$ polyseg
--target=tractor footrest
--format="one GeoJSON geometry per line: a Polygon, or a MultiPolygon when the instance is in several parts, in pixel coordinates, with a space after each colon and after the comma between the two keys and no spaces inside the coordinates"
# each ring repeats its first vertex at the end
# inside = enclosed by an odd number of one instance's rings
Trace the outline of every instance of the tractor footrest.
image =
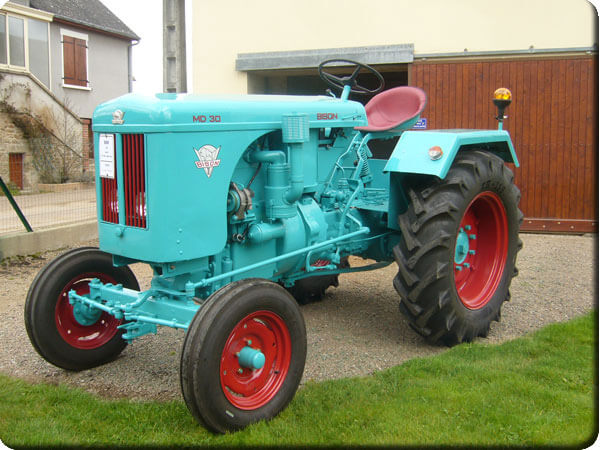
{"type": "Polygon", "coordinates": [[[359,209],[382,212],[388,212],[389,204],[389,194],[386,189],[376,188],[366,188],[363,194],[352,203],[352,207],[359,209]]]}
{"type": "Polygon", "coordinates": [[[389,203],[387,199],[380,201],[364,201],[361,199],[354,202],[352,206],[358,209],[373,211],[382,212],[388,212],[389,207],[389,203]]]}
{"type": "Polygon", "coordinates": [[[130,343],[131,343],[134,339],[149,333],[157,334],[157,328],[155,324],[149,323],[143,323],[135,321],[131,322],[128,322],[117,327],[126,331],[121,337],[130,343]]]}

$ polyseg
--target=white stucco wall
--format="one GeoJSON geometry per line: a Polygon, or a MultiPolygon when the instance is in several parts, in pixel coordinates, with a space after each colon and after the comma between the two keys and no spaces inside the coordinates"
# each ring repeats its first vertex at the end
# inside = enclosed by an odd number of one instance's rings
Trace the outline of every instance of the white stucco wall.
{"type": "Polygon", "coordinates": [[[596,41],[594,24],[598,13],[587,0],[416,0],[305,0],[300,1],[274,0],[229,0],[225,2],[194,1],[192,10],[193,44],[193,92],[244,93],[248,90],[246,74],[235,71],[235,61],[238,53],[242,53],[401,44],[414,44],[415,57],[421,54],[464,52],[465,47],[469,52],[527,50],[532,46],[536,49],[557,49],[591,47],[596,41]]]}
{"type": "Polygon", "coordinates": [[[91,118],[93,111],[98,104],[121,95],[128,93],[128,46],[130,41],[90,31],[83,30],[63,24],[53,23],[50,28],[51,56],[51,90],[58,98],[69,106],[82,117],[91,118]],[[63,68],[62,49],[60,29],[87,36],[88,40],[88,79],[91,87],[87,90],[63,87],[63,68]]]}

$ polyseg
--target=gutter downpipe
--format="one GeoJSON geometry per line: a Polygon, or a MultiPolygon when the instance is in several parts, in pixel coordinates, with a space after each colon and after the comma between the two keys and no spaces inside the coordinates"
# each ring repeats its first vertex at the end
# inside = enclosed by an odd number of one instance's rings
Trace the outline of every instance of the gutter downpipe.
{"type": "Polygon", "coordinates": [[[139,39],[137,40],[132,40],[128,45],[128,92],[132,94],[133,86],[132,63],[132,52],[133,46],[138,45],[140,41],[139,39]]]}

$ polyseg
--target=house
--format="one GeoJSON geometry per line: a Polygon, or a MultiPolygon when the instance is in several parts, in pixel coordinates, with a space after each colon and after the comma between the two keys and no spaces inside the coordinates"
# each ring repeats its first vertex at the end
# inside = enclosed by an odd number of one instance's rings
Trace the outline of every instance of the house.
{"type": "Polygon", "coordinates": [[[22,189],[35,189],[36,182],[58,177],[60,181],[91,178],[93,166],[91,119],[94,108],[100,103],[131,91],[131,48],[141,39],[98,0],[13,0],[0,7],[0,121],[0,175],[22,189]],[[49,149],[61,149],[56,161],[51,161],[49,149]],[[50,167],[58,166],[58,173],[50,167]]]}
{"type": "Polygon", "coordinates": [[[503,125],[511,134],[522,166],[514,169],[517,184],[522,191],[521,208],[525,216],[523,230],[588,232],[598,230],[597,169],[597,134],[598,64],[597,11],[586,0],[505,0],[499,3],[488,0],[425,0],[421,1],[375,0],[369,3],[359,0],[306,0],[295,4],[292,13],[277,0],[254,2],[232,0],[228,2],[196,2],[193,11],[193,92],[310,94],[325,93],[316,69],[320,61],[332,58],[354,59],[371,65],[385,75],[386,87],[413,85],[423,88],[428,95],[428,103],[423,115],[429,128],[493,128],[497,126],[491,95],[500,86],[512,90],[514,101],[505,113],[509,116],[503,125]]]}

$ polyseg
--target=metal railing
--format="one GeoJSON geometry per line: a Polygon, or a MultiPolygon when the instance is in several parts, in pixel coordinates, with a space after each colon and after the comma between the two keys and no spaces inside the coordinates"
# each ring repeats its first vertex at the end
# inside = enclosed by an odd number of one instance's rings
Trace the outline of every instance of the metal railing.
{"type": "MultiPolygon", "coordinates": [[[[14,200],[26,220],[34,231],[41,229],[96,219],[97,215],[95,188],[93,184],[78,184],[76,189],[57,192],[46,192],[31,194],[20,194],[14,196],[14,200]]],[[[0,196],[0,235],[28,231],[11,203],[9,196],[1,191],[0,196]]]]}

